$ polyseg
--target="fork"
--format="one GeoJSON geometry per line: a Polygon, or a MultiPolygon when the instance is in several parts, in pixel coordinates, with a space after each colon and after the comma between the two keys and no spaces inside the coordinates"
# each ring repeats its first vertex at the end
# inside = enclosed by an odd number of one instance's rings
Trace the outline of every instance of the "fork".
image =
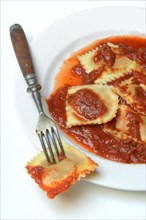
{"type": "Polygon", "coordinates": [[[39,112],[39,117],[38,122],[36,128],[36,132],[38,136],[43,150],[48,163],[53,163],[53,164],[57,163],[65,158],[66,158],[65,152],[59,133],[58,129],[55,122],[45,114],[43,108],[41,100],[41,96],[39,91],[42,87],[38,84],[32,60],[31,55],[26,37],[24,32],[22,28],[19,24],[15,24],[10,27],[10,33],[11,39],[15,53],[16,56],[21,70],[28,86],[27,92],[31,93],[34,101],[36,105],[39,112]]]}

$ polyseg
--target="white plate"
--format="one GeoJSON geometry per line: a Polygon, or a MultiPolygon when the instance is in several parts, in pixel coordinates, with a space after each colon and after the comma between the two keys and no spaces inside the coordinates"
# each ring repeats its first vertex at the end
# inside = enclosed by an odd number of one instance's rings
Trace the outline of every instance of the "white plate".
{"type": "MultiPolygon", "coordinates": [[[[30,46],[38,79],[42,86],[42,94],[44,98],[47,98],[53,89],[54,79],[56,74],[64,59],[70,56],[72,52],[73,52],[93,41],[99,38],[102,38],[113,35],[134,34],[140,34],[145,32],[145,13],[144,9],[127,7],[105,7],[103,8],[96,8],[80,12],[64,18],[50,26],[33,41],[30,46]]],[[[129,164],[122,164],[110,161],[94,155],[87,153],[89,155],[100,165],[98,170],[95,173],[88,176],[87,180],[96,184],[118,189],[138,191],[143,191],[146,189],[145,176],[145,165],[139,164],[135,165],[129,164]]],[[[26,94],[26,85],[20,73],[18,73],[15,88],[15,93],[16,109],[21,123],[24,129],[36,146],[40,148],[40,144],[35,133],[35,129],[38,116],[37,110],[31,98],[31,96],[26,94]]],[[[72,143],[73,146],[79,147],[70,141],[67,137],[62,134],[67,141],[72,143]]]]}

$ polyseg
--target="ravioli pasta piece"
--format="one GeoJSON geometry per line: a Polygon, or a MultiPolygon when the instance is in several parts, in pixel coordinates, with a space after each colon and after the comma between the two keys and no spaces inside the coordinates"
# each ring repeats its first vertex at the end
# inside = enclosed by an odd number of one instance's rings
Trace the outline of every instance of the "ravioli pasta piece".
{"type": "Polygon", "coordinates": [[[98,78],[93,82],[97,84],[98,83],[106,84],[107,83],[115,80],[127,75],[134,70],[140,71],[141,68],[140,65],[126,57],[122,56],[123,57],[116,58],[114,65],[110,68],[106,68],[102,73],[99,78],[98,78]]]}
{"type": "Polygon", "coordinates": [[[105,123],[113,119],[116,115],[116,114],[118,107],[118,96],[113,92],[112,91],[110,87],[106,85],[83,85],[79,86],[75,86],[71,87],[68,89],[68,93],[66,99],[66,114],[67,118],[66,127],[70,128],[70,127],[78,125],[96,124],[100,124],[105,123]]]}
{"type": "Polygon", "coordinates": [[[48,163],[43,152],[41,152],[32,160],[27,164],[26,168],[28,172],[35,181],[39,186],[40,188],[46,192],[48,197],[52,199],[53,198],[59,194],[63,192],[68,190],[72,184],[73,184],[82,177],[84,177],[92,171],[94,171],[98,166],[98,164],[93,161],[83,153],[67,144],[63,143],[65,150],[66,154],[66,158],[60,162],[56,164],[48,164],[48,163]]]}
{"type": "Polygon", "coordinates": [[[129,138],[134,140],[137,142],[145,142],[146,144],[146,116],[140,115],[132,111],[132,110],[129,106],[122,104],[120,104],[116,118],[115,118],[110,122],[104,125],[104,130],[109,133],[113,136],[122,139],[127,139],[129,138]]]}
{"type": "Polygon", "coordinates": [[[132,78],[125,80],[120,83],[113,86],[113,91],[123,98],[134,110],[140,114],[142,114],[146,115],[146,91],[143,85],[134,84],[132,80],[132,78]]]}
{"type": "MultiPolygon", "coordinates": [[[[102,76],[101,76],[95,80],[95,83],[106,83],[111,81],[115,79],[123,76],[126,74],[127,74],[133,70],[140,71],[141,71],[141,66],[136,62],[132,60],[127,57],[122,55],[118,56],[116,55],[114,65],[111,66],[113,67],[108,67],[104,60],[105,59],[99,59],[99,61],[94,62],[93,58],[96,56],[96,51],[97,53],[98,49],[97,47],[96,49],[89,51],[82,55],[80,55],[79,54],[78,59],[85,70],[85,72],[89,74],[91,71],[99,69],[100,67],[104,67],[105,70],[102,72],[102,76]]],[[[116,54],[115,50],[117,51],[119,48],[119,46],[115,44],[108,42],[107,44],[111,49],[116,54]]]]}
{"type": "MultiPolygon", "coordinates": [[[[96,56],[97,51],[99,50],[100,46],[98,47],[97,48],[87,52],[85,54],[77,56],[79,61],[80,61],[80,63],[83,67],[85,71],[85,72],[89,74],[91,71],[99,69],[101,67],[107,66],[106,65],[106,64],[103,58],[98,60],[98,62],[96,61],[95,63],[93,58],[96,56]]],[[[107,45],[112,47],[114,48],[116,47],[117,49],[117,45],[111,44],[113,43],[108,42],[107,45]]]]}

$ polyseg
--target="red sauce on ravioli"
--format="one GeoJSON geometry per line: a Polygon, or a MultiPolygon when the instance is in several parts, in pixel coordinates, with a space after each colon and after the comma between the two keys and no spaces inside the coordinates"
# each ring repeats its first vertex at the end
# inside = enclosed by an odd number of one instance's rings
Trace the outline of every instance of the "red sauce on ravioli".
{"type": "MultiPolygon", "coordinates": [[[[66,101],[66,97],[69,86],[73,86],[87,84],[93,84],[95,79],[100,76],[103,70],[103,67],[93,71],[88,74],[84,71],[77,58],[77,55],[80,55],[88,51],[93,49],[102,44],[109,42],[120,45],[121,51],[127,55],[131,60],[137,60],[144,68],[145,62],[144,63],[143,53],[145,57],[145,52],[144,48],[146,47],[146,39],[142,37],[130,36],[124,36],[120,37],[112,37],[105,39],[99,40],[77,52],[72,55],[69,59],[65,61],[58,74],[56,78],[55,84],[54,91],[47,101],[49,110],[52,116],[62,130],[74,141],[91,152],[95,153],[97,155],[108,159],[114,161],[126,163],[146,163],[146,143],[137,143],[131,139],[123,140],[116,138],[112,136],[103,130],[102,125],[94,125],[76,126],[66,129],[66,113],[65,109],[66,101]]],[[[139,129],[134,126],[135,132],[139,129]]],[[[108,65],[112,65],[113,60],[110,64],[109,62],[108,65]]],[[[108,61],[111,58],[107,58],[108,61]]],[[[110,56],[110,53],[107,55],[110,56]]],[[[136,76],[138,79],[140,78],[136,76]]]]}
{"type": "Polygon", "coordinates": [[[68,101],[71,106],[72,106],[76,113],[82,116],[86,119],[92,120],[96,119],[101,116],[106,112],[107,112],[107,109],[103,102],[97,94],[95,93],[90,89],[84,88],[85,89],[81,89],[72,94],[71,93],[68,97],[68,101]]]}
{"type": "Polygon", "coordinates": [[[48,197],[52,199],[56,196],[62,192],[67,191],[72,184],[77,180],[78,176],[76,172],[76,170],[74,170],[71,176],[68,176],[66,177],[58,183],[59,182],[51,182],[51,184],[45,185],[43,181],[44,177],[48,174],[44,167],[40,166],[33,166],[27,165],[26,168],[28,172],[35,181],[40,187],[42,190],[46,191],[48,197]]]}
{"type": "Polygon", "coordinates": [[[97,50],[95,57],[94,55],[93,60],[96,64],[96,62],[101,60],[102,59],[104,60],[108,67],[109,66],[113,66],[113,65],[115,61],[115,53],[111,50],[110,46],[109,46],[106,44],[102,44],[101,46],[100,44],[98,51],[97,50]]]}

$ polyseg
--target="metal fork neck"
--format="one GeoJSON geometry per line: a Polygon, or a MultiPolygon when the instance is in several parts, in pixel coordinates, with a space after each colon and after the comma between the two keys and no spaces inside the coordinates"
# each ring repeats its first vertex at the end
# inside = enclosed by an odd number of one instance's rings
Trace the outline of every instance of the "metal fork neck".
{"type": "Polygon", "coordinates": [[[38,84],[35,74],[31,73],[25,76],[26,83],[28,84],[27,92],[32,94],[33,99],[35,103],[40,114],[44,113],[42,105],[41,96],[39,91],[41,88],[42,87],[38,84]]]}

